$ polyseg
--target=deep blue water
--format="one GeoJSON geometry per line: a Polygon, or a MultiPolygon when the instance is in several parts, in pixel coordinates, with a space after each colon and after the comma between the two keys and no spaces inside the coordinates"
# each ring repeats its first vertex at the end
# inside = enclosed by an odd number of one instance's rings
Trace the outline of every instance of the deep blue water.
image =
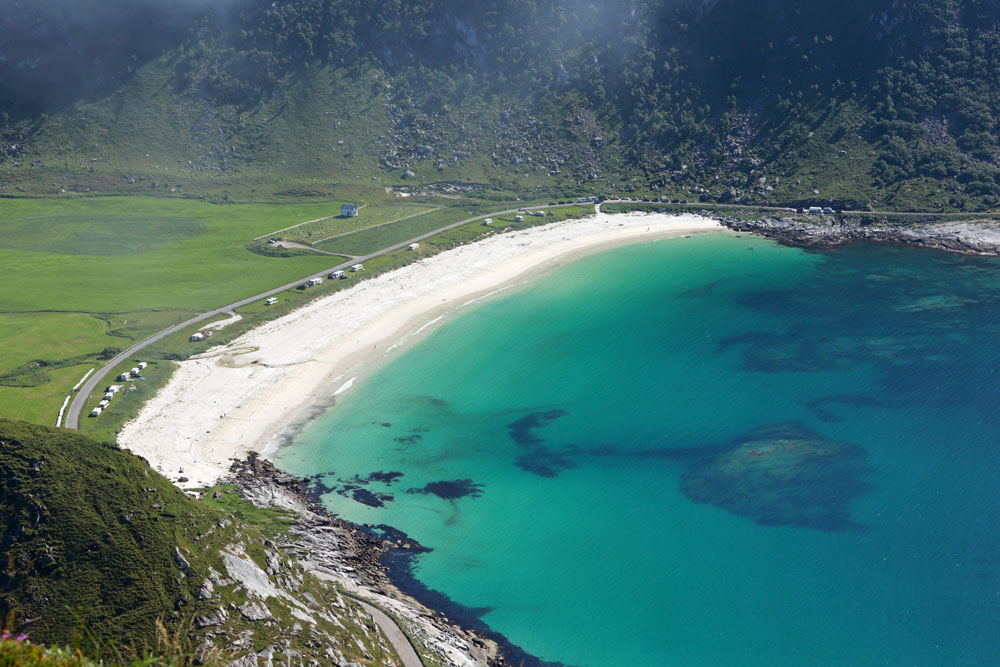
{"type": "Polygon", "coordinates": [[[329,509],[355,522],[392,525],[433,550],[416,558],[412,574],[536,658],[573,665],[987,665],[1000,664],[1000,262],[891,247],[859,247],[812,253],[750,238],[718,235],[629,246],[580,260],[540,278],[532,287],[486,302],[452,322],[342,397],[280,454],[278,464],[296,474],[321,474],[329,509]]]}

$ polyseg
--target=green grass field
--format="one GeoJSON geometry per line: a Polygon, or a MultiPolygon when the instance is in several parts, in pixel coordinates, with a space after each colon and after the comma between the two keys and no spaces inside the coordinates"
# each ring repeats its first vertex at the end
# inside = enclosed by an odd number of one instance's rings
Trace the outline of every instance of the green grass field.
{"type": "Polygon", "coordinates": [[[153,309],[201,310],[322,269],[331,262],[328,258],[309,256],[270,258],[247,252],[245,241],[277,228],[328,215],[335,204],[242,204],[222,205],[174,199],[108,197],[60,200],[2,200],[0,208],[0,263],[4,268],[5,293],[0,294],[0,312],[25,311],[123,312],[153,309]]]}
{"type": "MultiPolygon", "coordinates": [[[[0,200],[0,258],[4,288],[0,302],[0,415],[53,424],[62,400],[86,369],[102,362],[97,358],[107,348],[121,349],[193,314],[289,282],[336,264],[336,258],[305,253],[290,257],[266,257],[246,250],[247,240],[276,229],[339,212],[339,202],[271,204],[218,204],[182,199],[142,197],[104,197],[98,198],[0,200]]],[[[398,210],[392,209],[366,219],[375,225],[398,210]]]]}
{"type": "Polygon", "coordinates": [[[384,204],[386,205],[365,206],[359,210],[357,216],[350,218],[336,216],[319,219],[287,229],[269,233],[266,236],[308,244],[318,244],[374,226],[391,224],[423,215],[438,210],[438,207],[384,204]]]}

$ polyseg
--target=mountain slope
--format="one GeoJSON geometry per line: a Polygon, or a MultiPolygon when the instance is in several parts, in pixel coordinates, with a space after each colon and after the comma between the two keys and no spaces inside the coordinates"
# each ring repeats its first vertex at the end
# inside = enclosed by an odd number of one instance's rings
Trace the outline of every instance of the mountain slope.
{"type": "Polygon", "coordinates": [[[193,195],[230,190],[237,196],[337,184],[400,185],[407,169],[416,173],[411,182],[462,180],[515,192],[580,186],[692,195],[715,201],[749,201],[788,204],[819,200],[874,208],[971,209],[994,206],[1000,194],[996,120],[1000,116],[998,6],[997,0],[853,0],[811,3],[735,0],[495,0],[487,5],[446,0],[370,3],[352,0],[231,0],[208,9],[191,7],[183,35],[175,18],[159,58],[127,53],[134,45],[121,45],[119,62],[134,55],[134,72],[90,67],[118,86],[102,96],[78,93],[74,101],[44,95],[27,111],[13,102],[19,90],[48,89],[52,81],[25,73],[19,53],[4,54],[0,67],[17,74],[0,101],[9,119],[3,133],[5,194],[85,190],[147,192],[154,181],[193,195]]]}
{"type": "MultiPolygon", "coordinates": [[[[230,512],[219,511],[188,497],[136,456],[71,432],[0,419],[0,543],[6,559],[0,578],[0,613],[13,613],[17,625],[35,642],[78,645],[87,653],[142,654],[145,649],[161,650],[158,622],[179,639],[173,649],[204,656],[217,652],[226,662],[255,651],[316,656],[333,663],[399,664],[395,653],[371,623],[370,618],[353,602],[276,551],[259,530],[230,512]]],[[[278,510],[247,510],[260,526],[285,524],[291,519],[278,510]]]]}

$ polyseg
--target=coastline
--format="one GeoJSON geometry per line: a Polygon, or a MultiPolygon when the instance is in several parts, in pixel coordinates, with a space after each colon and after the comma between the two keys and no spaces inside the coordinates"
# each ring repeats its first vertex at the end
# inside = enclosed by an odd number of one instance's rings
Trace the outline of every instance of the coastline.
{"type": "Polygon", "coordinates": [[[333,404],[337,394],[350,389],[463,308],[499,292],[522,284],[576,258],[627,244],[686,235],[727,231],[720,223],[702,216],[646,213],[608,215],[598,212],[596,216],[504,233],[432,256],[310,303],[282,317],[255,328],[227,345],[182,362],[168,383],[121,430],[118,444],[147,459],[153,467],[183,488],[204,487],[227,475],[231,461],[255,451],[267,456],[293,437],[300,427],[333,404]]]}
{"type": "Polygon", "coordinates": [[[906,225],[885,221],[873,224],[865,224],[858,218],[846,214],[841,222],[821,219],[807,223],[788,217],[764,217],[754,220],[724,216],[718,217],[722,224],[735,231],[754,233],[769,237],[789,246],[829,248],[852,243],[881,243],[937,250],[965,255],[988,256],[1000,256],[1000,226],[989,220],[975,221],[925,222],[915,216],[914,223],[906,225]]]}
{"type": "Polygon", "coordinates": [[[397,620],[383,619],[407,632],[411,647],[415,638],[444,665],[456,667],[504,667],[511,664],[526,667],[566,667],[562,663],[548,662],[528,653],[505,636],[491,629],[480,617],[486,610],[470,608],[456,603],[445,595],[426,587],[412,575],[414,559],[431,550],[405,534],[387,525],[357,525],[331,514],[321,503],[322,492],[307,478],[298,478],[279,470],[270,461],[251,455],[244,460],[233,462],[225,481],[234,485],[243,497],[260,507],[274,506],[294,511],[297,519],[277,545],[314,575],[337,585],[344,594],[392,613],[397,620]]]}

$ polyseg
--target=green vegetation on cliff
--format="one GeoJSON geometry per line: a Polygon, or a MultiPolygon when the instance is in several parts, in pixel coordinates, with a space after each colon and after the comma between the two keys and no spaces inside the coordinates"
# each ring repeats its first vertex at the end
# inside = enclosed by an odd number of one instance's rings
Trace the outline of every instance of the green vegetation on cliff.
{"type": "Polygon", "coordinates": [[[76,433],[0,419],[0,550],[5,555],[0,578],[0,618],[12,613],[15,628],[37,643],[77,646],[90,655],[138,656],[160,649],[164,634],[189,657],[217,653],[231,658],[277,646],[276,654],[293,650],[308,656],[315,652],[375,666],[396,654],[351,602],[276,551],[256,526],[274,536],[275,527],[288,520],[281,511],[255,509],[226,488],[219,491],[233,497],[217,509],[187,496],[135,455],[76,433]]]}

